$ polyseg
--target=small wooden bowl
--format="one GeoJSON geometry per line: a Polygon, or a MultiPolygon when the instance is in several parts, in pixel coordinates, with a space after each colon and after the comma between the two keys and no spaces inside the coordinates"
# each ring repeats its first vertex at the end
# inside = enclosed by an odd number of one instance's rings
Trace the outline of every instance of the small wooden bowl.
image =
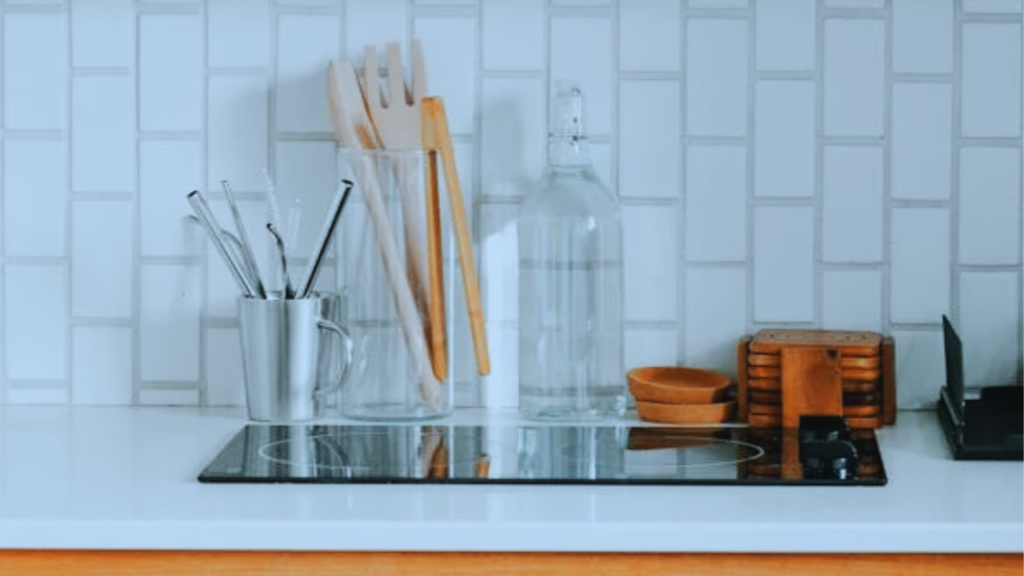
{"type": "Polygon", "coordinates": [[[723,399],[731,382],[730,377],[726,374],[710,370],[682,367],[645,367],[631,370],[626,374],[630,391],[637,400],[670,404],[705,404],[719,401],[723,399]]]}
{"type": "Polygon", "coordinates": [[[643,420],[651,422],[682,424],[718,424],[732,420],[735,413],[736,402],[732,401],[702,404],[669,404],[637,400],[636,404],[639,417],[643,420]]]}

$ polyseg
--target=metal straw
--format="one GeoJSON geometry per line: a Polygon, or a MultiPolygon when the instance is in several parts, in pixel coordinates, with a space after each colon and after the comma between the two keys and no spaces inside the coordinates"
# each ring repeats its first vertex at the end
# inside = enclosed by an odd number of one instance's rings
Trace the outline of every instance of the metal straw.
{"type": "Polygon", "coordinates": [[[307,298],[316,280],[340,217],[343,209],[353,185],[350,180],[342,180],[346,187],[338,192],[330,209],[320,236],[317,242],[305,276],[297,289],[297,298],[307,298]]]}
{"type": "Polygon", "coordinates": [[[295,292],[291,283],[287,262],[285,246],[283,241],[280,235],[275,228],[274,224],[268,222],[266,227],[274,239],[279,252],[281,266],[284,282],[284,296],[287,300],[295,298],[295,292]]]}
{"type": "Polygon", "coordinates": [[[249,269],[253,275],[251,279],[252,283],[257,295],[261,298],[266,298],[265,290],[259,276],[259,269],[254,254],[252,250],[250,241],[239,210],[237,206],[233,192],[227,180],[222,180],[221,184],[228,202],[231,213],[236,225],[242,249],[242,255],[249,269]]]}
{"type": "Polygon", "coordinates": [[[249,297],[256,297],[256,292],[250,281],[239,267],[245,264],[235,262],[228,250],[221,235],[221,228],[201,193],[196,190],[188,194],[187,199],[195,212],[199,221],[209,234],[215,247],[224,260],[227,267],[245,295],[249,297]]]}

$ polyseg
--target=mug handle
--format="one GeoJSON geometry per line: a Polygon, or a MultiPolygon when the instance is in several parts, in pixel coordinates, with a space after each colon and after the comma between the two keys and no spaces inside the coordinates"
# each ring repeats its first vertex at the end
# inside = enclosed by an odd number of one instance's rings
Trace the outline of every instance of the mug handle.
{"type": "Polygon", "coordinates": [[[351,338],[347,331],[339,325],[331,321],[324,319],[318,319],[317,324],[318,328],[332,332],[340,339],[344,352],[344,358],[343,367],[340,375],[332,386],[315,392],[316,395],[320,396],[332,393],[340,389],[347,379],[351,368],[353,351],[353,343],[351,338]]]}

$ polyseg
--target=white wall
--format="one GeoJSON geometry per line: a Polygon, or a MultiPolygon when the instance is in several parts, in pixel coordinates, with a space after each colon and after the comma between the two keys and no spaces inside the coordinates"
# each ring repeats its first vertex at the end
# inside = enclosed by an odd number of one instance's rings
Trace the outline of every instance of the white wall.
{"type": "MultiPolygon", "coordinates": [[[[629,366],[678,362],[732,369],[734,339],[765,326],[864,328],[895,334],[899,351],[900,399],[905,408],[931,403],[943,378],[940,315],[949,313],[966,342],[968,379],[987,383],[1013,379],[1021,357],[1021,0],[435,0],[5,1],[2,6],[2,180],[0,402],[221,404],[241,401],[233,286],[215,254],[208,258],[202,236],[184,222],[187,191],[202,187],[219,201],[219,181],[229,179],[253,214],[265,210],[264,167],[276,175],[282,194],[300,194],[313,224],[334,191],[334,156],[321,72],[328,57],[359,57],[363,44],[423,39],[432,92],[445,97],[480,255],[494,373],[482,387],[474,381],[471,355],[457,365],[460,404],[515,404],[516,393],[514,221],[523,184],[537,177],[543,164],[546,87],[551,79],[572,75],[584,85],[597,170],[621,195],[626,239],[626,358],[629,366]]],[[[319,226],[309,225],[297,252],[305,255],[319,226]]],[[[469,351],[468,330],[461,330],[455,345],[469,351]]]]}

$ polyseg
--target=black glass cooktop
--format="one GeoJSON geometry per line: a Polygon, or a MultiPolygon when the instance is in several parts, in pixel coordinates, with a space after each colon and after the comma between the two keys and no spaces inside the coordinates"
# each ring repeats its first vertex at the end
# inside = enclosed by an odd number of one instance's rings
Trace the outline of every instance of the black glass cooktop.
{"type": "Polygon", "coordinates": [[[245,425],[199,476],[200,482],[235,483],[327,483],[670,485],[884,485],[887,481],[873,430],[848,430],[841,419],[807,419],[799,429],[585,426],[365,425],[314,424],[308,425],[245,425]]]}

